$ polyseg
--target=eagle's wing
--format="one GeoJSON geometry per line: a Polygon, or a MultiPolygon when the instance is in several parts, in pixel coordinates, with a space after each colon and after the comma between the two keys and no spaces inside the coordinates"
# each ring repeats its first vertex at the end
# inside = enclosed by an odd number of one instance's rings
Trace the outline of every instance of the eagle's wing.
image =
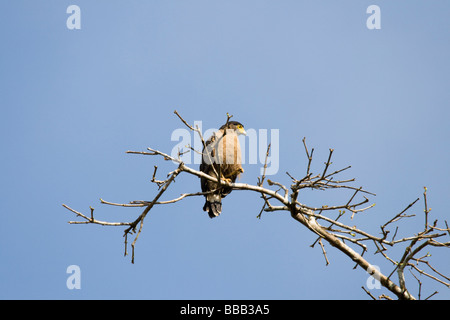
{"type": "MultiPolygon", "coordinates": [[[[234,130],[219,130],[209,139],[205,142],[206,148],[203,149],[202,162],[199,170],[216,178],[216,172],[221,175],[221,179],[225,179],[234,183],[238,175],[244,171],[241,165],[241,149],[238,137],[234,130]]],[[[204,196],[206,199],[203,210],[208,212],[211,218],[218,216],[221,212],[222,207],[221,200],[233,190],[228,187],[221,187],[220,189],[218,184],[201,177],[201,184],[202,192],[212,192],[204,196]]]]}

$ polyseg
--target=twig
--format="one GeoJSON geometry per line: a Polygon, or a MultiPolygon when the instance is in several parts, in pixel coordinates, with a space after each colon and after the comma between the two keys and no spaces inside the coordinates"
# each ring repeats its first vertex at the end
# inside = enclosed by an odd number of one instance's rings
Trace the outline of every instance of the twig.
{"type": "Polygon", "coordinates": [[[330,265],[329,264],[328,257],[327,259],[326,251],[322,242],[322,240],[323,239],[319,238],[319,241],[318,241],[322,249],[323,254],[326,262],[326,266],[330,265]]]}
{"type": "Polygon", "coordinates": [[[315,148],[311,149],[311,153],[308,152],[308,149],[306,145],[306,138],[305,136],[302,140],[305,150],[308,160],[307,170],[306,175],[308,176],[310,173],[310,167],[312,160],[313,153],[315,148]]]}
{"type": "Polygon", "coordinates": [[[421,291],[422,283],[414,274],[410,269],[410,271],[411,275],[417,280],[419,288],[418,291],[418,300],[421,300],[421,291]]]}
{"type": "MultiPolygon", "coordinates": [[[[153,204],[159,205],[166,204],[171,204],[180,201],[185,198],[187,197],[198,196],[202,196],[213,193],[218,190],[216,189],[205,192],[187,193],[182,194],[177,198],[172,199],[170,200],[162,201],[158,201],[153,204]]],[[[150,205],[153,201],[135,200],[130,202],[131,203],[127,206],[143,207],[142,206],[150,205]]]]}
{"type": "MultiPolygon", "coordinates": [[[[72,224],[89,224],[89,223],[102,225],[107,226],[126,226],[131,224],[128,222],[109,222],[97,220],[89,217],[75,210],[64,204],[62,204],[63,207],[74,213],[78,216],[81,217],[87,221],[70,221],[67,223],[72,224]]],[[[93,211],[94,210],[91,210],[91,215],[93,211]]]]}
{"type": "Polygon", "coordinates": [[[115,203],[103,200],[104,199],[100,198],[101,203],[113,206],[130,207],[141,207],[145,205],[141,204],[137,204],[131,203],[127,204],[119,203],[115,203]]]}
{"type": "Polygon", "coordinates": [[[365,288],[364,286],[360,287],[374,300],[378,300],[366,289],[365,288]]]}
{"type": "Polygon", "coordinates": [[[424,199],[424,203],[425,209],[424,207],[425,219],[425,230],[429,229],[428,228],[428,214],[431,210],[432,209],[428,209],[427,200],[427,189],[428,188],[424,187],[424,191],[423,195],[424,199]]]}
{"type": "Polygon", "coordinates": [[[431,294],[431,295],[424,299],[424,300],[428,300],[429,299],[433,296],[439,292],[437,291],[435,291],[435,292],[431,294]]]}
{"type": "Polygon", "coordinates": [[[329,166],[332,162],[331,163],[331,159],[334,149],[331,148],[329,149],[330,153],[329,151],[329,156],[327,162],[325,162],[325,166],[324,170],[322,174],[322,179],[324,178],[326,173],[329,166]]]}

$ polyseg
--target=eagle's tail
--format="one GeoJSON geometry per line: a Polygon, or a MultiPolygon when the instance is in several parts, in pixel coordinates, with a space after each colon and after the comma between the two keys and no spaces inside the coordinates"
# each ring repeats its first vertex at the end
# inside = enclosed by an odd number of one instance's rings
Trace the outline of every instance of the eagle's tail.
{"type": "Polygon", "coordinates": [[[203,208],[203,210],[208,212],[209,217],[212,218],[219,216],[222,210],[221,197],[220,195],[216,194],[208,194],[206,198],[205,204],[203,208]]]}

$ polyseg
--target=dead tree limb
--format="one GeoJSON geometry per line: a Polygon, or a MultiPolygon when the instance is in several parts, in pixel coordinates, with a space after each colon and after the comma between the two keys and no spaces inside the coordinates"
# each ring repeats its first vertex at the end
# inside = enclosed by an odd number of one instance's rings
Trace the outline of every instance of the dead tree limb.
{"type": "MultiPolygon", "coordinates": [[[[424,203],[424,227],[422,231],[396,239],[399,229],[397,225],[390,241],[387,236],[392,232],[391,227],[401,220],[416,216],[412,214],[406,214],[420,199],[413,201],[403,210],[385,223],[380,225],[381,235],[374,235],[358,227],[348,225],[338,220],[348,212],[352,213],[350,218],[373,207],[376,204],[369,204],[368,196],[375,196],[375,194],[366,190],[362,187],[356,187],[350,184],[356,179],[336,179],[337,175],[352,167],[348,166],[329,173],[332,163],[333,149],[329,149],[329,154],[322,170],[316,174],[312,172],[313,150],[309,151],[304,137],[303,143],[308,163],[305,176],[297,178],[286,172],[293,183],[288,187],[280,183],[266,178],[264,170],[256,185],[241,183],[231,183],[214,177],[192,168],[181,161],[181,154],[176,158],[161,151],[150,148],[145,151],[126,151],[131,154],[160,157],[164,160],[171,161],[176,165],[176,169],[168,173],[165,180],[156,180],[157,166],[150,181],[158,186],[158,192],[152,200],[134,200],[127,204],[114,203],[101,199],[101,203],[114,206],[131,207],[143,207],[144,211],[132,222],[108,222],[95,219],[93,207],[89,216],[75,210],[64,204],[64,207],[82,219],[81,221],[68,221],[72,224],[97,224],[107,226],[125,226],[124,234],[125,242],[125,255],[127,255],[128,235],[136,234],[132,244],[132,263],[134,263],[135,245],[143,229],[144,219],[155,205],[166,205],[181,201],[186,197],[201,196],[207,194],[203,192],[186,192],[176,198],[162,201],[159,200],[177,176],[183,173],[216,182],[220,186],[230,187],[234,190],[239,190],[259,193],[264,202],[257,217],[261,218],[262,212],[288,212],[293,219],[318,236],[314,243],[319,242],[326,264],[330,263],[326,254],[324,241],[355,261],[355,267],[360,267],[380,282],[383,287],[400,299],[415,299],[408,288],[405,276],[405,269],[416,272],[450,288],[450,279],[431,265],[428,254],[417,257],[427,246],[450,248],[450,230],[446,220],[445,227],[437,227],[437,219],[430,225],[429,220],[431,210],[428,206],[426,187],[423,195],[424,203]],[[344,189],[353,191],[351,197],[340,205],[313,207],[299,201],[298,196],[303,189],[319,190],[344,189]],[[370,246],[395,267],[389,275],[383,274],[368,261],[363,256],[370,246]],[[388,256],[388,248],[403,244],[407,247],[398,259],[388,256]],[[390,277],[397,272],[398,283],[393,282],[390,277]],[[337,218],[331,218],[331,212],[338,212],[337,218]],[[355,247],[362,249],[362,253],[356,252],[355,247]],[[426,267],[430,270],[420,269],[419,265],[426,267]],[[264,187],[265,182],[269,187],[264,187]]],[[[200,130],[190,125],[175,111],[178,118],[191,130],[198,134],[204,148],[206,145],[200,130]]],[[[419,282],[419,299],[421,296],[422,284],[413,273],[414,278],[419,282]]],[[[270,144],[266,152],[265,169],[270,149],[270,144]]],[[[363,286],[364,290],[371,298],[375,297],[363,286]]],[[[379,298],[392,299],[388,295],[382,294],[379,298]]],[[[227,114],[227,122],[232,117],[227,114]]]]}

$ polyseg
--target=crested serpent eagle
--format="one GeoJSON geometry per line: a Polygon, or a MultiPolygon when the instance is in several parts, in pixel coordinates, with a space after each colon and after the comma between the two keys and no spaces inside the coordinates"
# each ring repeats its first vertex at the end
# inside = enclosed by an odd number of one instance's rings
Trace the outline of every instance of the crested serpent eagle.
{"type": "MultiPolygon", "coordinates": [[[[200,166],[201,171],[213,177],[220,175],[221,180],[234,183],[237,177],[244,171],[241,165],[241,150],[238,135],[246,135],[243,125],[236,121],[227,121],[227,123],[211,136],[205,143],[202,154],[202,162],[200,166]]],[[[221,213],[222,209],[221,199],[230,193],[232,189],[228,187],[222,187],[216,182],[201,178],[201,186],[202,192],[211,192],[205,195],[206,201],[203,210],[207,212],[210,218],[216,217],[221,213]]]]}

